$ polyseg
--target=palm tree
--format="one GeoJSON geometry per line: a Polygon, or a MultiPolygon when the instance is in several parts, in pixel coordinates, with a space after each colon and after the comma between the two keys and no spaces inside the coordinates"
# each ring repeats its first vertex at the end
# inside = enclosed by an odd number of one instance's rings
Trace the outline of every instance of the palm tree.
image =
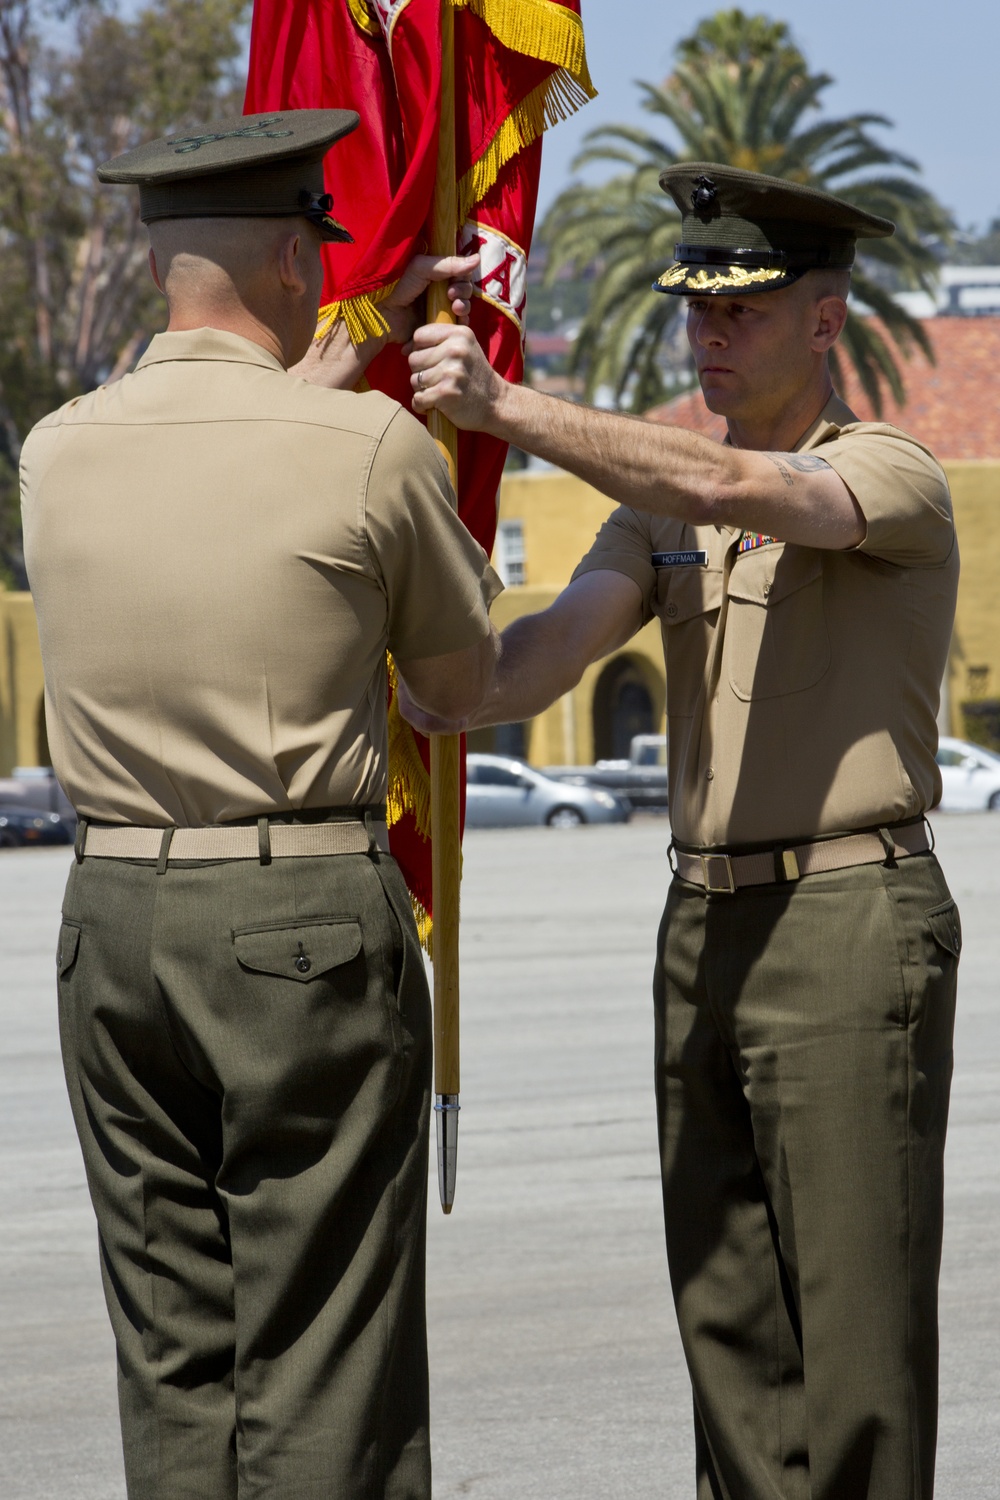
{"type": "MultiPolygon", "coordinates": [[[[671,126],[680,144],[671,146],[650,131],[618,124],[591,130],[573,166],[614,162],[623,169],[597,187],[574,183],[561,194],[547,214],[540,232],[549,249],[548,282],[563,272],[596,271],[592,294],[573,352],[573,369],[585,375],[587,395],[610,385],[618,402],[640,412],[665,397],[662,356],[683,300],[654,293],[650,285],[672,259],[681,221],[673,203],[657,186],[664,166],[682,160],[716,161],[781,177],[843,196],[865,210],[896,221],[894,237],[864,242],[853,275],[853,296],[877,316],[875,320],[850,310],[841,346],[877,412],[885,384],[899,401],[906,399],[896,351],[908,358],[916,345],[932,360],[934,354],[922,325],[896,302],[889,289],[931,288],[938,264],[927,242],[947,237],[952,227],[947,213],[915,178],[919,165],[875,139],[870,130],[892,124],[879,114],[861,113],[838,119],[810,119],[832,79],[824,73],[812,74],[783,23],[733,10],[709,18],[677,46],[675,71],[660,87],[641,82],[644,109],[671,126]]],[[[843,372],[834,352],[835,379],[843,372]]]]}

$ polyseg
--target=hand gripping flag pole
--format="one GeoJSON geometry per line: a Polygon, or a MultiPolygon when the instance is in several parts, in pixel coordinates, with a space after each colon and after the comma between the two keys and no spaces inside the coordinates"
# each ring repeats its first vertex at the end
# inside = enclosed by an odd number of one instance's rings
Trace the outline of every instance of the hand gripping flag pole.
{"type": "MultiPolygon", "coordinates": [[[[460,1080],[459,916],[461,869],[460,789],[460,737],[452,735],[434,735],[430,747],[432,880],[432,910],[434,914],[434,1079],[440,1202],[445,1215],[452,1211],[456,1186],[460,1080]]],[[[432,225],[432,253],[441,256],[455,254],[458,215],[455,140],[454,12],[450,0],[441,0],[441,118],[432,225]]],[[[453,487],[458,494],[458,448],[456,427],[436,409],[428,417],[428,428],[446,459],[453,487]]],[[[454,323],[445,283],[433,283],[428,293],[428,316],[433,323],[454,323]]]]}

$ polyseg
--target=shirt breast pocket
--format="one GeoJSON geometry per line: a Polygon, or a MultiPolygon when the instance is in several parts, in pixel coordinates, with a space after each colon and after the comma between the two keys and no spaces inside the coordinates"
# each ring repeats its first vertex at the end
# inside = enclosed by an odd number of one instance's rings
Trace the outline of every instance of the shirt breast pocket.
{"type": "Polygon", "coordinates": [[[773,698],[803,691],[818,684],[830,666],[831,648],[825,615],[822,553],[814,549],[791,547],[766,547],[745,554],[734,563],[729,582],[729,608],[726,629],[726,650],[730,685],[738,697],[745,701],[773,698]]]}
{"type": "Polygon", "coordinates": [[[684,567],[672,568],[658,568],[655,610],[663,628],[667,675],[667,715],[685,717],[693,714],[702,688],[722,600],[723,586],[721,568],[684,567]]]}

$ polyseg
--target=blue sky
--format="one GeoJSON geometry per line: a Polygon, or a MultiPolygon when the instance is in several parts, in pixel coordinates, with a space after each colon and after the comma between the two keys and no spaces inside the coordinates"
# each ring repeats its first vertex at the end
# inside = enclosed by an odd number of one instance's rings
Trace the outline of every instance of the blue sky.
{"type": "MultiPolygon", "coordinates": [[[[947,5],[920,0],[795,0],[781,6],[757,5],[743,0],[743,10],[787,21],[814,71],[826,71],[837,81],[825,94],[825,114],[845,114],[864,109],[886,115],[896,126],[882,138],[921,164],[925,182],[963,225],[985,225],[1000,214],[1000,5],[982,0],[955,0],[947,5]]],[[[658,82],[669,72],[674,44],[717,6],[676,5],[669,0],[583,0],[582,7],[591,71],[601,96],[546,135],[539,206],[542,213],[570,176],[570,162],[587,130],[598,124],[617,122],[649,124],[637,102],[636,77],[658,82]]]]}

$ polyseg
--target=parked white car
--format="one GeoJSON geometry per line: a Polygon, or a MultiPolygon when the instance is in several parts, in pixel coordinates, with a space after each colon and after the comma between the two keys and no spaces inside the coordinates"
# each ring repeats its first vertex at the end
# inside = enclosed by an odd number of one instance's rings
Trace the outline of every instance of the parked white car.
{"type": "Polygon", "coordinates": [[[977,810],[1000,811],[1000,755],[979,745],[952,737],[941,737],[936,759],[941,772],[943,789],[940,807],[944,811],[977,810]]]}
{"type": "Polygon", "coordinates": [[[493,827],[535,824],[559,828],[574,827],[589,823],[627,822],[629,808],[620,798],[605,790],[556,782],[518,759],[471,752],[467,758],[466,827],[493,827]]]}

